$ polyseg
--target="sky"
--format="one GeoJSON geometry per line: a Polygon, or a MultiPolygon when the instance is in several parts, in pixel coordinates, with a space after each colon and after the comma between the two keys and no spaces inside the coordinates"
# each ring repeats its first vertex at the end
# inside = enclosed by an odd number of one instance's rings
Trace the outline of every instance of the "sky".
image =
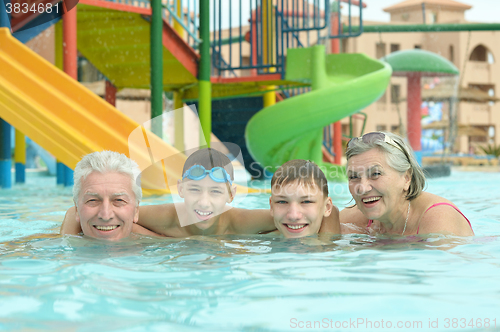
{"type": "MultiPolygon", "coordinates": [[[[465,11],[465,17],[467,21],[476,22],[500,23],[500,0],[456,0],[459,2],[473,6],[472,9],[465,11]]],[[[390,18],[389,14],[383,11],[382,9],[404,1],[402,0],[363,0],[363,3],[367,3],[367,7],[363,11],[363,19],[384,22],[389,22],[390,18]]]]}
{"type": "MultiPolygon", "coordinates": [[[[465,11],[465,17],[467,21],[474,22],[500,23],[500,0],[457,0],[455,1],[474,6],[469,10],[465,11]]],[[[389,22],[390,18],[389,14],[383,11],[383,8],[385,8],[404,1],[405,0],[363,0],[363,3],[368,5],[363,10],[363,20],[374,21],[389,22]]],[[[250,15],[249,0],[243,0],[242,3],[243,22],[247,22],[250,15]]],[[[238,16],[240,6],[234,5],[232,7],[233,27],[238,25],[235,21],[238,16]]],[[[228,15],[224,15],[221,23],[223,29],[224,29],[229,27],[228,15]]],[[[352,10],[352,16],[359,16],[359,8],[353,5],[352,10]]],[[[229,7],[229,0],[222,0],[223,8],[229,7]]],[[[346,15],[348,6],[347,4],[343,4],[344,9],[342,14],[346,15]]],[[[213,11],[212,5],[210,8],[211,12],[213,11]]],[[[210,29],[213,30],[213,26],[211,25],[210,29]]],[[[308,1],[311,3],[314,1],[310,0],[308,1]]],[[[323,3],[323,1],[318,2],[323,3]]]]}

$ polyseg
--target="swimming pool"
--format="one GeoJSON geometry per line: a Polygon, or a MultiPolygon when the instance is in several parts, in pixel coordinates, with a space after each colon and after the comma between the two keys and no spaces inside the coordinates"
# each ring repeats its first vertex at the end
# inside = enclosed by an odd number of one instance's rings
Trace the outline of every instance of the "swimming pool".
{"type": "MultiPolygon", "coordinates": [[[[411,331],[467,331],[479,329],[500,330],[500,285],[497,281],[500,274],[500,208],[499,173],[476,173],[454,172],[451,177],[431,180],[427,190],[450,199],[457,204],[472,222],[476,236],[468,239],[452,238],[446,240],[435,238],[425,241],[379,238],[361,235],[318,239],[288,240],[272,236],[222,236],[156,240],[144,237],[122,243],[105,245],[97,241],[68,236],[25,237],[40,233],[57,233],[66,208],[72,204],[70,188],[55,188],[54,178],[29,175],[26,184],[9,191],[0,189],[0,330],[77,331],[283,331],[291,330],[370,331],[398,330],[411,331]]],[[[344,185],[331,185],[335,204],[341,208],[349,202],[348,188],[344,185]]],[[[248,195],[245,207],[262,207],[268,205],[268,195],[248,195]]],[[[170,198],[146,198],[144,204],[165,202],[170,198]]]]}

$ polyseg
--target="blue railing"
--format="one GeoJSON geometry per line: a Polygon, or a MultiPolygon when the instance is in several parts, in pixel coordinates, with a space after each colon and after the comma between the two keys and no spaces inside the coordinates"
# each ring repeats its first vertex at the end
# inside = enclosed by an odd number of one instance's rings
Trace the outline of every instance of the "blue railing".
{"type": "Polygon", "coordinates": [[[212,12],[212,53],[224,59],[217,60],[214,56],[214,66],[222,77],[225,71],[234,70],[239,76],[245,71],[249,71],[254,74],[262,74],[275,72],[284,75],[285,58],[287,49],[305,47],[321,43],[330,38],[345,38],[358,36],[362,31],[353,33],[352,22],[353,6],[359,6],[359,16],[362,20],[362,1],[341,0],[335,1],[330,6],[330,0],[232,0],[211,0],[212,12]],[[331,19],[339,16],[335,13],[340,12],[341,1],[347,15],[340,19],[335,19],[333,23],[331,19]],[[266,9],[270,14],[266,15],[266,9]],[[337,29],[333,26],[334,22],[337,29]]]}
{"type": "MultiPolygon", "coordinates": [[[[181,26],[186,34],[186,42],[196,49],[201,40],[198,37],[199,17],[199,0],[183,0],[178,2],[177,0],[167,0],[162,2],[165,9],[164,16],[168,21],[168,22],[172,27],[174,25],[174,21],[181,26]]],[[[207,0],[200,0],[203,1],[207,0]]]]}
{"type": "MultiPolygon", "coordinates": [[[[362,1],[340,0],[334,1],[330,4],[330,0],[163,0],[163,17],[171,26],[178,25],[182,27],[184,40],[196,50],[200,42],[198,34],[199,20],[199,1],[210,1],[211,41],[213,65],[218,76],[243,76],[270,73],[280,73],[283,77],[287,49],[306,47],[324,42],[328,38],[344,38],[357,36],[362,32],[362,28],[356,33],[352,33],[352,2],[354,1],[359,8],[360,23],[362,18],[362,1]],[[341,3],[347,13],[345,25],[340,18],[332,22],[331,18],[340,11],[341,3]],[[333,34],[332,23],[337,25],[338,34],[333,34]],[[266,16],[265,9],[270,13],[266,16]]],[[[149,0],[106,0],[135,6],[149,8],[150,4],[149,0]]]]}
{"type": "Polygon", "coordinates": [[[347,23],[349,24],[344,25],[341,19],[335,20],[337,22],[332,22],[330,19],[330,25],[328,29],[329,33],[328,34],[328,39],[337,38],[347,38],[360,36],[363,32],[362,16],[363,0],[359,0],[359,4],[356,4],[359,10],[358,14],[359,20],[359,29],[357,32],[353,32],[352,15],[352,9],[353,5],[351,0],[336,0],[338,1],[333,1],[331,11],[334,15],[338,15],[341,11],[341,3],[344,3],[348,5],[347,9],[348,13],[345,17],[347,17],[347,23]],[[335,30],[331,28],[333,24],[337,24],[336,28],[337,33],[331,33],[335,30]]]}
{"type": "Polygon", "coordinates": [[[213,0],[212,5],[213,9],[212,32],[212,53],[224,57],[223,61],[217,60],[212,63],[222,76],[224,71],[233,70],[242,72],[250,70],[254,74],[277,73],[284,75],[284,69],[286,49],[307,46],[311,44],[310,32],[314,32],[318,34],[315,40],[319,39],[319,32],[327,27],[329,23],[329,0],[313,0],[309,1],[295,0],[278,0],[277,3],[270,0],[241,0],[235,1],[213,0]],[[233,13],[238,13],[235,20],[233,13]],[[229,29],[232,25],[237,27],[229,29]],[[266,15],[266,8],[269,13],[266,15]]]}
{"type": "MultiPolygon", "coordinates": [[[[182,0],[178,2],[177,0],[162,0],[162,6],[164,9],[162,14],[164,19],[172,26],[174,26],[174,22],[180,25],[184,31],[184,35],[183,37],[187,44],[188,44],[194,48],[197,48],[200,41],[198,37],[199,17],[199,0],[182,0]],[[180,6],[181,10],[178,10],[180,6]],[[177,14],[180,11],[180,15],[177,14]]],[[[150,8],[150,0],[103,0],[106,1],[144,8],[150,8]]]]}

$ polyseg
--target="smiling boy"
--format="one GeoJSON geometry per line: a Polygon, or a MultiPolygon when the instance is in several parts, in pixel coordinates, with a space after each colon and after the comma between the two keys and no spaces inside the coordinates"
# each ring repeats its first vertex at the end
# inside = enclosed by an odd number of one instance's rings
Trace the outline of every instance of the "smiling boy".
{"type": "Polygon", "coordinates": [[[332,233],[340,233],[339,212],[328,195],[328,185],[326,177],[319,167],[314,162],[298,159],[289,161],[282,165],[274,174],[271,181],[271,185],[272,195],[270,199],[270,209],[276,228],[287,238],[296,238],[313,235],[318,233],[322,224],[322,220],[328,218],[333,226],[332,233]]]}

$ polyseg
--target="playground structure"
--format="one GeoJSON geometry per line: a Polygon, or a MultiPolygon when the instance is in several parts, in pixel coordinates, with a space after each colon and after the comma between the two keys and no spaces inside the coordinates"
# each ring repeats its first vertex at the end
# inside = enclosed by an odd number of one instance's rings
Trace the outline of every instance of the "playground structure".
{"type": "MultiPolygon", "coordinates": [[[[227,42],[214,37],[212,43],[213,51],[212,58],[206,50],[210,43],[198,42],[210,39],[203,35],[209,32],[207,28],[210,20],[205,2],[190,1],[184,2],[178,1],[165,6],[166,14],[160,25],[161,50],[155,42],[155,3],[151,8],[145,3],[124,4],[93,0],[80,1],[76,8],[63,16],[64,35],[66,48],[65,53],[74,58],[76,48],[108,78],[111,91],[125,87],[134,88],[152,86],[152,117],[158,112],[155,99],[155,76],[148,73],[159,73],[154,64],[160,53],[160,87],[162,91],[175,91],[176,105],[181,105],[181,99],[198,99],[200,116],[205,136],[210,135],[210,99],[251,93],[262,94],[269,89],[266,99],[275,98],[274,89],[311,85],[302,79],[286,80],[284,69],[286,50],[283,36],[296,34],[301,30],[318,30],[328,28],[328,1],[314,1],[312,16],[308,12],[309,6],[299,14],[298,2],[287,2],[282,9],[273,7],[270,1],[258,2],[252,10],[254,30],[250,32],[255,58],[251,58],[248,68],[252,70],[253,76],[228,79],[221,76],[210,78],[210,61],[221,72],[235,69],[223,60],[211,59],[217,55],[216,47],[227,42]],[[280,50],[274,47],[276,28],[273,19],[279,20],[281,12],[281,28],[288,26],[288,31],[282,33],[280,50]],[[282,14],[286,9],[295,17],[296,23],[289,22],[282,14]],[[199,28],[201,39],[192,33],[199,28]],[[198,23],[194,18],[199,11],[201,17],[198,23]],[[320,6],[324,7],[321,19],[320,6]]],[[[179,150],[165,144],[148,133],[143,145],[138,147],[129,146],[128,152],[126,138],[138,124],[123,116],[110,105],[90,93],[76,82],[75,67],[72,59],[65,58],[64,69],[73,80],[23,46],[11,36],[7,29],[3,29],[1,36],[3,66],[10,68],[2,77],[2,118],[50,152],[68,167],[73,168],[82,155],[96,150],[111,149],[135,156],[142,170],[168,155],[177,154],[179,150]],[[154,149],[162,150],[162,157],[147,154],[154,149]]],[[[180,168],[184,161],[180,158],[163,169],[170,176],[180,177],[180,168]]],[[[219,16],[211,21],[220,23],[223,6],[221,1],[213,3],[219,16]]],[[[314,159],[321,163],[321,154],[317,154],[314,159]]],[[[294,38],[296,43],[300,44],[300,39],[294,38]]],[[[351,113],[360,110],[352,108],[351,113]]],[[[321,139],[318,143],[321,149],[321,139]]]]}
{"type": "MultiPolygon", "coordinates": [[[[358,112],[382,95],[388,83],[391,70],[387,65],[360,55],[348,54],[326,56],[322,46],[306,47],[332,40],[328,54],[338,52],[338,38],[359,36],[362,29],[342,25],[338,16],[339,8],[331,8],[329,1],[256,1],[243,8],[241,2],[230,1],[228,7],[221,1],[212,1],[212,18],[206,1],[171,1],[165,4],[155,0],[151,3],[139,1],[118,3],[98,0],[82,0],[75,9],[64,15],[65,44],[72,59],[66,60],[65,71],[75,79],[76,48],[108,78],[106,100],[111,101],[118,88],[151,88],[152,117],[162,113],[162,91],[174,91],[174,108],[182,107],[183,101],[199,100],[198,106],[205,139],[211,136],[211,100],[247,96],[263,96],[264,109],[251,120],[246,130],[246,141],[253,156],[262,166],[271,169],[292,158],[310,159],[332,170],[330,180],[344,177],[341,169],[323,161],[323,127],[358,112]],[[229,33],[223,36],[225,18],[229,20],[229,33]],[[250,56],[245,59],[242,55],[242,48],[250,48],[250,56]],[[229,58],[224,57],[223,48],[229,49],[229,58]],[[243,18],[242,12],[248,14],[248,26],[243,18]],[[311,92],[296,89],[311,87],[311,92]],[[285,101],[275,101],[285,96],[285,101]]],[[[2,112],[0,116],[50,152],[71,169],[83,154],[97,150],[112,149],[132,156],[133,146],[128,150],[126,138],[138,124],[123,117],[111,106],[59,72],[57,67],[42,61],[12,38],[4,28],[0,48],[0,53],[4,66],[11,67],[12,75],[2,75],[0,82],[2,112]],[[9,54],[5,47],[16,49],[19,54],[9,54]],[[20,105],[22,110],[18,116],[16,110],[20,105]],[[28,85],[34,90],[22,90],[28,85]],[[94,136],[98,127],[100,135],[94,136]]],[[[183,150],[182,140],[176,140],[173,148],[147,133],[137,153],[141,170],[183,150]],[[147,154],[155,148],[164,152],[147,154]]],[[[160,172],[179,179],[184,159],[180,157],[176,161],[162,167],[160,172]]],[[[335,161],[339,165],[342,152],[340,130],[334,131],[335,161]]],[[[362,2],[345,0],[343,4],[362,7],[362,2]]],[[[152,128],[153,133],[162,133],[158,128],[152,128]]]]}

